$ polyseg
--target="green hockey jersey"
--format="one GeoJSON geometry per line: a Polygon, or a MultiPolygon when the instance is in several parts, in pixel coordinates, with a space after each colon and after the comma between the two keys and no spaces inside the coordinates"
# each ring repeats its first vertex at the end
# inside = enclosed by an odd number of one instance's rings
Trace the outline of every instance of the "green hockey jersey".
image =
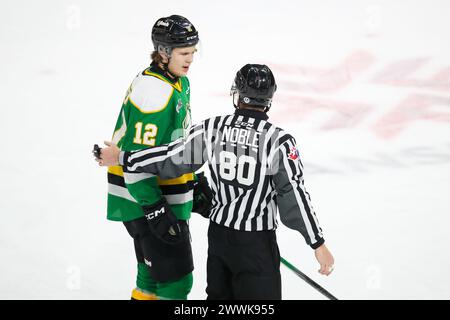
{"type": "MultiPolygon", "coordinates": [[[[125,151],[138,150],[171,142],[184,135],[191,124],[191,118],[189,102],[190,94],[190,88],[187,76],[172,80],[157,66],[153,65],[136,76],[126,94],[115,128],[112,141],[125,151]]],[[[164,196],[177,217],[184,220],[189,219],[192,208],[194,174],[190,173],[170,180],[162,180],[154,175],[143,173],[128,173],[123,171],[121,166],[114,166],[108,168],[108,203],[107,216],[109,220],[120,221],[128,221],[144,216],[142,206],[154,204],[164,196]]]]}

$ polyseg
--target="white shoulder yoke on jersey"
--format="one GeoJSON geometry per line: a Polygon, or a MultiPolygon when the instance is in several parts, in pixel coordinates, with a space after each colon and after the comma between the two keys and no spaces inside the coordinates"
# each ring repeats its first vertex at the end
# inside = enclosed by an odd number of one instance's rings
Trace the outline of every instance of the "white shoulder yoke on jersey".
{"type": "Polygon", "coordinates": [[[164,110],[169,102],[172,96],[174,89],[170,84],[155,77],[139,75],[133,82],[131,93],[129,98],[132,104],[142,112],[145,113],[155,113],[164,110]]]}

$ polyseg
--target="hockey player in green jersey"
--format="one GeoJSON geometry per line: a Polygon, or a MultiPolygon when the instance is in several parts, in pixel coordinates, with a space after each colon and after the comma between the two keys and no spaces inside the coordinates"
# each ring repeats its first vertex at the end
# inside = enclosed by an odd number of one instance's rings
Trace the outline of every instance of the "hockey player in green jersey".
{"type": "MultiPolygon", "coordinates": [[[[108,219],[123,222],[128,232],[133,239],[138,263],[136,287],[132,293],[132,299],[141,300],[164,299],[186,299],[192,287],[192,277],[193,263],[188,223],[193,205],[193,173],[189,173],[174,179],[162,180],[152,174],[124,172],[119,165],[108,168],[108,219]]],[[[190,95],[190,86],[187,76],[199,39],[197,30],[186,18],[176,15],[157,19],[152,29],[152,39],[154,46],[151,65],[136,76],[126,93],[113,135],[113,142],[125,151],[137,150],[170,142],[184,135],[191,123],[189,99],[190,95]]]]}

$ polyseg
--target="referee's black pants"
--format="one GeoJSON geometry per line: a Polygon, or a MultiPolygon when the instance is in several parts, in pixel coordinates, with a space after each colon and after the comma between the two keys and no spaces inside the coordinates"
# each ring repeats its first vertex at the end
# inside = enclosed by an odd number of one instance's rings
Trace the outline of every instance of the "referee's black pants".
{"type": "Polygon", "coordinates": [[[211,221],[209,225],[208,236],[207,285],[207,299],[216,300],[246,299],[255,300],[269,299],[274,300],[281,300],[280,256],[275,231],[239,231],[219,225],[211,221]]]}

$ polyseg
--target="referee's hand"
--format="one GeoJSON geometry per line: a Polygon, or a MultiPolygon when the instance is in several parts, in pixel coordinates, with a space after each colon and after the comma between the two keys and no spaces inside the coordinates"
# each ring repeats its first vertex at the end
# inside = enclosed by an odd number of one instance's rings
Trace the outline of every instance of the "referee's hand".
{"type": "Polygon", "coordinates": [[[95,159],[99,164],[101,166],[115,166],[119,165],[119,159],[120,149],[115,144],[111,142],[106,141],[104,142],[107,147],[103,148],[101,148],[100,153],[100,157],[99,159],[95,159]]]}
{"type": "Polygon", "coordinates": [[[315,254],[316,258],[320,265],[320,269],[318,272],[321,274],[326,275],[330,275],[334,268],[334,259],[332,255],[324,243],[320,247],[315,250],[315,254]]]}

